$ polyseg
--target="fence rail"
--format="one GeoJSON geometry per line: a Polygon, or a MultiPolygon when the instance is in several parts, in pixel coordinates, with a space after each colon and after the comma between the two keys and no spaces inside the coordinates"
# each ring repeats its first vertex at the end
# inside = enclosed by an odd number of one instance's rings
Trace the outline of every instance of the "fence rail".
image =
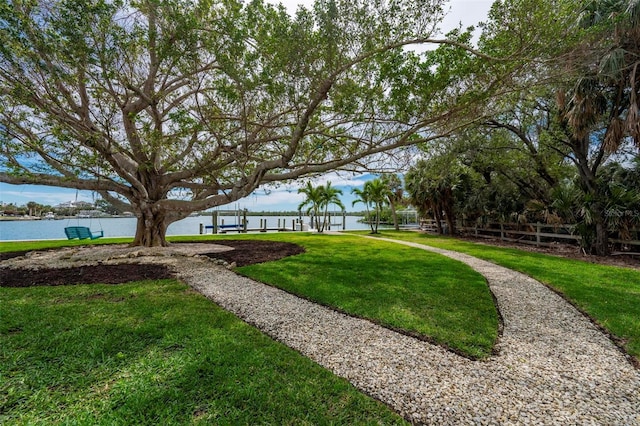
{"type": "MultiPolygon", "coordinates": [[[[489,223],[482,227],[476,226],[471,227],[467,226],[457,226],[458,232],[478,238],[494,239],[498,238],[502,241],[510,242],[514,242],[539,246],[550,246],[558,242],[562,243],[573,244],[579,243],[581,237],[573,232],[575,225],[563,224],[559,224],[527,223],[523,224],[503,223],[489,223]]],[[[620,249],[640,251],[640,240],[625,240],[618,238],[610,238],[609,241],[614,244],[620,249]]],[[[435,220],[421,220],[420,225],[421,229],[430,232],[437,232],[437,228],[435,220]]],[[[448,228],[444,221],[441,224],[443,230],[448,228]]],[[[632,230],[637,236],[640,230],[632,230]]]]}

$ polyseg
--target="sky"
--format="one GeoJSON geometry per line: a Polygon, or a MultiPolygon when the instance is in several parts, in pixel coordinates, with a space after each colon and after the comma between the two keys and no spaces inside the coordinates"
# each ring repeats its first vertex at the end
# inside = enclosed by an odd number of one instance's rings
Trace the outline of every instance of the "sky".
{"type": "MultiPolygon", "coordinates": [[[[0,182],[0,204],[10,204],[23,205],[30,201],[34,201],[40,204],[54,206],[65,202],[74,201],[94,202],[96,197],[94,193],[87,191],[37,185],[11,185],[0,182]]],[[[304,196],[298,193],[298,188],[306,184],[305,179],[293,184],[286,184],[273,188],[260,188],[250,196],[236,202],[226,208],[245,208],[251,211],[288,211],[297,210],[298,205],[304,200],[304,196]]],[[[445,33],[462,23],[463,29],[486,19],[493,0],[451,0],[444,10],[450,10],[442,23],[441,28],[445,33]]],[[[361,203],[352,207],[352,203],[355,198],[351,193],[352,188],[361,188],[366,181],[376,177],[369,174],[353,176],[345,173],[341,174],[331,173],[312,181],[314,185],[324,184],[329,180],[333,186],[343,190],[342,201],[348,211],[361,211],[364,207],[361,203]]],[[[299,4],[306,6],[312,5],[313,0],[267,0],[273,3],[282,3],[292,15],[299,4]]]]}

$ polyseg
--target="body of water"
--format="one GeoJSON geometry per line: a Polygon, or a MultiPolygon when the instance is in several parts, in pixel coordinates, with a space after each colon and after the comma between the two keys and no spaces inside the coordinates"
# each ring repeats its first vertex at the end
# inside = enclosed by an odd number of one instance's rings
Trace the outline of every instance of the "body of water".
{"type": "MultiPolygon", "coordinates": [[[[127,218],[93,218],[50,220],[28,220],[0,221],[0,240],[8,241],[13,240],[29,240],[66,239],[64,228],[68,226],[87,226],[94,232],[104,231],[104,237],[134,237],[136,227],[136,218],[129,217],[127,218]]],[[[168,229],[167,235],[199,235],[200,223],[207,227],[213,224],[210,216],[198,216],[196,217],[189,217],[171,224],[168,229]]],[[[286,216],[247,216],[248,228],[259,228],[261,219],[266,220],[268,228],[277,228],[279,219],[288,228],[292,228],[292,221],[298,217],[286,216]]],[[[368,229],[368,225],[357,221],[362,218],[358,216],[346,216],[346,230],[368,229]]],[[[227,225],[237,223],[237,218],[230,216],[220,216],[219,223],[223,219],[227,225]]],[[[336,218],[332,218],[332,222],[342,222],[342,216],[336,218]]],[[[304,224],[309,223],[309,217],[303,217],[304,224]]],[[[341,226],[331,226],[335,230],[341,230],[341,226]]],[[[211,229],[206,231],[211,234],[211,229]]]]}

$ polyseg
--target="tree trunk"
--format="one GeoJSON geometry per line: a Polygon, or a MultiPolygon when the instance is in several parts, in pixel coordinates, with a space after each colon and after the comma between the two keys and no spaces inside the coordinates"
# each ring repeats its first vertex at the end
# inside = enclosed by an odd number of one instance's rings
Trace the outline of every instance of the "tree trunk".
{"type": "Polygon", "coordinates": [[[377,203],[376,207],[375,216],[375,229],[373,233],[376,234],[378,234],[379,225],[380,221],[381,209],[379,205],[377,203]]]}
{"type": "Polygon", "coordinates": [[[318,209],[314,210],[315,220],[315,224],[316,232],[322,232],[321,228],[320,215],[318,209]]]}
{"type": "Polygon", "coordinates": [[[456,235],[456,230],[454,208],[455,201],[453,195],[453,191],[451,187],[446,187],[441,190],[441,203],[448,229],[448,234],[452,236],[456,235]]]}
{"type": "Polygon", "coordinates": [[[375,234],[376,233],[375,226],[375,219],[372,212],[367,209],[367,221],[371,230],[371,234],[375,234]]]}
{"type": "Polygon", "coordinates": [[[449,229],[448,230],[448,234],[452,236],[455,236],[457,232],[455,224],[455,218],[451,215],[448,212],[445,216],[445,219],[449,229]]]}
{"type": "Polygon", "coordinates": [[[331,221],[330,220],[330,218],[328,218],[328,204],[325,208],[323,215],[323,218],[320,231],[318,231],[322,233],[327,226],[327,220],[331,221]]]}
{"type": "Polygon", "coordinates": [[[433,210],[434,220],[435,218],[437,232],[439,235],[443,235],[442,222],[441,224],[442,218],[442,216],[440,206],[437,202],[434,206],[433,210]]]}
{"type": "Polygon", "coordinates": [[[605,256],[609,255],[608,232],[608,224],[602,206],[600,202],[596,202],[593,206],[594,219],[595,225],[595,234],[596,238],[594,247],[592,249],[593,253],[599,256],[605,256]]]}
{"type": "Polygon", "coordinates": [[[390,202],[390,208],[391,208],[394,225],[395,230],[397,231],[401,230],[400,229],[398,221],[396,207],[394,202],[390,202]]]}
{"type": "Polygon", "coordinates": [[[443,207],[444,207],[444,212],[445,218],[448,228],[448,234],[452,236],[454,236],[457,232],[455,224],[455,218],[452,205],[448,203],[445,203],[443,207]]]}
{"type": "Polygon", "coordinates": [[[607,256],[609,253],[608,236],[608,232],[607,227],[602,223],[597,221],[596,226],[596,238],[595,253],[599,256],[607,256]]]}
{"type": "Polygon", "coordinates": [[[608,238],[608,221],[605,214],[606,187],[607,183],[598,181],[598,169],[605,157],[604,145],[600,144],[597,151],[591,155],[593,160],[589,161],[590,151],[590,145],[588,137],[581,138],[583,139],[572,138],[570,144],[575,156],[575,161],[579,174],[579,186],[585,197],[585,203],[588,199],[590,205],[585,206],[591,210],[592,217],[589,225],[595,229],[595,242],[592,242],[588,248],[590,253],[601,256],[605,256],[609,254],[608,238]]]}
{"type": "Polygon", "coordinates": [[[170,244],[166,241],[166,232],[169,224],[173,222],[168,220],[165,212],[154,212],[152,208],[147,208],[139,214],[137,221],[136,234],[132,246],[155,247],[165,247],[170,244]]]}
{"type": "Polygon", "coordinates": [[[592,217],[592,225],[595,229],[595,240],[588,249],[590,253],[600,256],[606,256],[609,254],[608,237],[608,222],[605,214],[604,201],[607,197],[605,188],[606,184],[599,182],[596,174],[599,161],[590,166],[585,153],[579,152],[575,152],[578,159],[578,168],[580,180],[580,188],[585,195],[585,199],[590,199],[591,201],[588,207],[591,211],[592,217]]]}

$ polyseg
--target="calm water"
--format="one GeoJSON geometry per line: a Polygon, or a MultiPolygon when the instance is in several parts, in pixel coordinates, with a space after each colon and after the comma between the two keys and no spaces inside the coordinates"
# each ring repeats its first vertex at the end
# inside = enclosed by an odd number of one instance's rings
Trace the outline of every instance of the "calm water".
{"type": "MultiPolygon", "coordinates": [[[[87,226],[94,232],[102,230],[105,237],[134,237],[136,225],[136,218],[107,218],[75,219],[49,220],[34,220],[0,221],[0,240],[31,240],[54,239],[66,239],[64,228],[68,226],[87,226]]],[[[166,235],[198,235],[201,222],[204,226],[211,225],[211,216],[201,216],[197,217],[189,217],[170,225],[166,235]]],[[[278,224],[278,219],[285,221],[286,227],[291,228],[292,222],[296,217],[284,217],[270,216],[266,217],[254,216],[247,216],[248,228],[259,228],[261,219],[267,219],[267,227],[275,228],[278,224]]],[[[353,216],[346,216],[346,229],[352,230],[363,229],[368,229],[368,225],[357,222],[361,217],[353,216]]],[[[225,224],[236,224],[236,218],[221,216],[220,219],[224,219],[225,224]]],[[[304,216],[303,222],[308,224],[309,218],[304,216]]],[[[341,218],[333,221],[341,221],[341,218]]],[[[341,229],[334,226],[333,229],[341,229]]]]}

